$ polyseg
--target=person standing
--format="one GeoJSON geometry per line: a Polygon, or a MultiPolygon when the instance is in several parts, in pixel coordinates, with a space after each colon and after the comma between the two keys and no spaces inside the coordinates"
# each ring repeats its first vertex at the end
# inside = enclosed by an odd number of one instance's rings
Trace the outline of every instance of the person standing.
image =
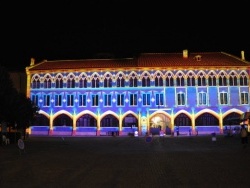
{"type": "Polygon", "coordinates": [[[247,129],[244,124],[242,125],[241,126],[240,134],[241,138],[241,144],[242,142],[244,149],[247,145],[248,141],[248,133],[247,129]]]}

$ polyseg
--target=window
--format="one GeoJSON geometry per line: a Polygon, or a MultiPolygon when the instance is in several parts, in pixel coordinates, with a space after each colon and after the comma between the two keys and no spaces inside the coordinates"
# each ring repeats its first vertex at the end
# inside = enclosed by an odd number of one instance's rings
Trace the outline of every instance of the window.
{"type": "Polygon", "coordinates": [[[104,97],[104,106],[109,107],[107,106],[111,106],[111,94],[105,94],[104,97]]]}
{"type": "Polygon", "coordinates": [[[166,78],[166,87],[174,86],[173,75],[170,73],[169,72],[166,78]]]}
{"type": "Polygon", "coordinates": [[[220,104],[224,105],[227,104],[228,104],[228,98],[226,97],[228,97],[227,93],[223,92],[221,93],[220,94],[220,104]]]}
{"type": "Polygon", "coordinates": [[[206,86],[206,80],[205,76],[201,71],[198,75],[198,86],[206,86]]]}
{"type": "Polygon", "coordinates": [[[72,77],[72,80],[71,78],[67,80],[67,88],[75,88],[75,81],[72,77]]]}
{"type": "Polygon", "coordinates": [[[157,73],[155,80],[155,85],[156,87],[163,86],[163,78],[162,78],[160,73],[157,73]]]}
{"type": "Polygon", "coordinates": [[[97,95],[92,95],[92,106],[98,106],[98,100],[99,96],[97,95]]]}
{"type": "Polygon", "coordinates": [[[207,105],[207,93],[203,92],[200,92],[198,95],[199,99],[198,97],[198,104],[201,105],[207,105]]]}
{"type": "Polygon", "coordinates": [[[124,106],[124,94],[117,94],[117,106],[124,106]]]}
{"type": "Polygon", "coordinates": [[[99,88],[99,79],[97,75],[94,75],[93,79],[92,80],[92,88],[99,88]]]}
{"type": "Polygon", "coordinates": [[[142,78],[142,87],[150,87],[150,78],[146,76],[142,78]]]}
{"type": "Polygon", "coordinates": [[[212,72],[211,72],[208,77],[208,85],[211,86],[216,86],[216,78],[214,73],[212,72]]]}
{"type": "Polygon", "coordinates": [[[44,95],[43,100],[43,106],[46,106],[44,107],[49,106],[50,106],[50,95],[44,95]]]}
{"type": "Polygon", "coordinates": [[[163,95],[161,92],[160,94],[156,94],[156,104],[157,106],[161,106],[164,105],[163,99],[163,95]]]}
{"type": "Polygon", "coordinates": [[[177,105],[185,105],[185,94],[183,93],[178,93],[177,96],[177,105]]]}
{"type": "Polygon", "coordinates": [[[86,106],[86,95],[84,94],[80,94],[79,97],[79,106],[86,106]]]}
{"type": "Polygon", "coordinates": [[[60,95],[55,95],[55,106],[62,106],[62,96],[60,95]]]}
{"type": "Polygon", "coordinates": [[[244,72],[240,74],[240,86],[247,86],[248,84],[248,79],[245,73],[244,72]]]}
{"type": "Polygon", "coordinates": [[[37,107],[38,105],[38,95],[32,95],[32,101],[37,107]]]}
{"type": "Polygon", "coordinates": [[[195,78],[194,73],[190,72],[188,75],[187,80],[187,86],[195,86],[195,78]]]}
{"type": "Polygon", "coordinates": [[[137,105],[137,94],[130,94],[130,105],[133,106],[137,105]]]}
{"type": "Polygon", "coordinates": [[[125,87],[125,81],[123,77],[122,78],[122,74],[119,74],[119,77],[117,79],[117,87],[125,87]]]}
{"type": "Polygon", "coordinates": [[[179,86],[184,86],[184,78],[182,74],[180,72],[178,76],[176,79],[176,85],[179,86]]]}
{"type": "Polygon", "coordinates": [[[56,88],[63,88],[63,79],[61,75],[59,75],[56,80],[56,88]]]}
{"type": "Polygon", "coordinates": [[[40,81],[38,80],[33,80],[32,84],[32,88],[35,89],[39,89],[40,87],[40,81]]]}
{"type": "Polygon", "coordinates": [[[112,87],[112,80],[110,75],[106,75],[106,77],[104,79],[104,86],[105,88],[112,87]]]}
{"type": "Polygon", "coordinates": [[[79,81],[79,88],[87,88],[87,79],[84,77],[82,77],[79,81]]]}
{"type": "Polygon", "coordinates": [[[227,79],[225,73],[221,72],[223,73],[220,73],[219,80],[219,86],[226,86],[227,84],[227,79]]]}
{"type": "Polygon", "coordinates": [[[144,94],[142,95],[143,99],[143,105],[146,106],[150,105],[150,94],[144,94]]]}
{"type": "Polygon", "coordinates": [[[51,78],[48,74],[45,78],[44,83],[44,88],[51,88],[51,78]]]}
{"type": "Polygon", "coordinates": [[[248,104],[248,93],[244,92],[242,93],[241,94],[241,104],[248,104]]]}
{"type": "Polygon", "coordinates": [[[233,71],[230,75],[229,80],[229,85],[232,86],[237,86],[237,77],[235,73],[233,71]]]}
{"type": "Polygon", "coordinates": [[[73,106],[74,104],[74,95],[67,95],[67,106],[73,106]]]}
{"type": "Polygon", "coordinates": [[[132,75],[129,81],[129,86],[132,87],[137,87],[137,79],[135,75],[136,74],[132,74],[132,75]]]}

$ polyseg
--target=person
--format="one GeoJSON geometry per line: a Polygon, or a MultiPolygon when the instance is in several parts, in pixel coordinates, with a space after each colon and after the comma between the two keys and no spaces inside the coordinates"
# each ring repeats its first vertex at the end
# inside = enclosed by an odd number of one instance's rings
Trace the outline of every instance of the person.
{"type": "Polygon", "coordinates": [[[240,134],[241,138],[241,143],[242,143],[244,148],[245,148],[248,142],[248,132],[244,124],[242,125],[241,126],[240,134]]]}
{"type": "Polygon", "coordinates": [[[3,145],[7,145],[10,144],[10,141],[8,137],[7,136],[3,134],[2,137],[2,143],[3,145]]]}

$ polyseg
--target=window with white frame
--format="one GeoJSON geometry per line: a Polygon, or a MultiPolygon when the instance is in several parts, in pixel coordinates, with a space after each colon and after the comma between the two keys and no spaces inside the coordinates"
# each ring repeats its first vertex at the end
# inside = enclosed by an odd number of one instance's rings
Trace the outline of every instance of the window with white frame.
{"type": "Polygon", "coordinates": [[[207,93],[203,92],[200,92],[198,95],[198,104],[201,105],[207,105],[207,93]]]}
{"type": "Polygon", "coordinates": [[[124,106],[124,94],[117,94],[117,106],[124,106]]]}
{"type": "Polygon", "coordinates": [[[92,106],[98,106],[99,102],[98,99],[99,101],[99,96],[97,94],[93,94],[95,95],[92,95],[92,106]]]}
{"type": "Polygon", "coordinates": [[[241,103],[242,104],[248,104],[248,93],[246,92],[242,92],[241,95],[241,99],[240,97],[241,103]]]}
{"type": "Polygon", "coordinates": [[[148,94],[144,93],[142,96],[142,101],[144,106],[149,106],[150,104],[150,94],[146,93],[148,94]]]}
{"type": "Polygon", "coordinates": [[[220,95],[220,104],[224,105],[228,104],[228,93],[224,92],[221,92],[220,95]]]}
{"type": "Polygon", "coordinates": [[[130,106],[133,106],[137,105],[137,94],[130,94],[130,106]]]}
{"type": "Polygon", "coordinates": [[[43,106],[46,107],[46,106],[50,106],[50,95],[44,95],[43,98],[43,106]]]}
{"type": "Polygon", "coordinates": [[[185,94],[183,93],[177,93],[177,105],[185,105],[185,94]]]}
{"type": "Polygon", "coordinates": [[[58,106],[62,106],[62,95],[60,95],[56,94],[55,97],[55,106],[60,107],[58,106]]]}
{"type": "Polygon", "coordinates": [[[111,106],[111,94],[105,94],[104,97],[104,106],[109,107],[111,106]]]}
{"type": "Polygon", "coordinates": [[[37,107],[38,105],[38,101],[39,103],[38,99],[38,95],[32,95],[32,101],[37,107]]]}
{"type": "Polygon", "coordinates": [[[105,88],[112,87],[112,76],[108,74],[107,74],[105,78],[104,79],[104,86],[105,88]]]}
{"type": "Polygon", "coordinates": [[[73,106],[74,104],[74,95],[70,94],[71,95],[67,95],[67,106],[73,106]]]}
{"type": "Polygon", "coordinates": [[[155,97],[156,96],[155,102],[156,100],[156,105],[159,106],[160,106],[164,105],[163,96],[163,94],[161,93],[156,93],[155,97]]]}
{"type": "Polygon", "coordinates": [[[87,98],[85,94],[80,94],[79,97],[79,101],[78,99],[79,105],[80,106],[86,106],[86,100],[87,98]]]}

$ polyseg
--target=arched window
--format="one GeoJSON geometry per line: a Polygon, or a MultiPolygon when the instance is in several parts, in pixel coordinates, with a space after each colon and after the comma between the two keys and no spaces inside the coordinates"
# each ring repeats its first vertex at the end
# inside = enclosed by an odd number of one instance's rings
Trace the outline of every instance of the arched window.
{"type": "Polygon", "coordinates": [[[166,87],[174,86],[174,82],[173,75],[174,74],[168,73],[166,77],[166,87]]]}
{"type": "Polygon", "coordinates": [[[203,72],[199,72],[197,76],[198,76],[198,86],[206,86],[206,80],[205,76],[203,72]]]}
{"type": "Polygon", "coordinates": [[[95,74],[92,79],[92,88],[99,88],[99,79],[98,75],[95,74]]]}
{"type": "Polygon", "coordinates": [[[137,87],[137,78],[135,74],[133,73],[130,78],[129,82],[129,86],[132,87],[137,87]]]}
{"type": "Polygon", "coordinates": [[[51,79],[52,79],[50,75],[46,75],[44,79],[45,79],[44,82],[44,88],[51,88],[51,79]]]}
{"type": "Polygon", "coordinates": [[[245,73],[246,72],[242,72],[240,75],[240,86],[248,86],[248,78],[245,73]]]}
{"type": "Polygon", "coordinates": [[[178,73],[178,75],[176,79],[176,86],[184,86],[184,75],[182,73],[178,73]]]}
{"type": "Polygon", "coordinates": [[[155,77],[155,86],[158,87],[163,86],[163,80],[162,75],[158,72],[155,77]]]}
{"type": "Polygon", "coordinates": [[[56,78],[56,88],[63,88],[63,76],[62,75],[58,75],[56,78]]]}
{"type": "Polygon", "coordinates": [[[106,76],[105,74],[104,82],[104,86],[105,88],[109,88],[112,87],[112,75],[108,74],[106,76]]]}
{"type": "Polygon", "coordinates": [[[72,74],[70,74],[67,78],[67,88],[75,88],[75,76],[72,74]]]}
{"type": "Polygon", "coordinates": [[[219,86],[226,86],[227,85],[227,81],[226,74],[223,72],[222,71],[219,75],[219,86]]]}
{"type": "Polygon", "coordinates": [[[117,87],[125,87],[125,80],[122,74],[119,74],[119,75],[116,82],[117,87]]]}
{"type": "Polygon", "coordinates": [[[235,72],[231,72],[229,76],[229,85],[232,86],[237,86],[237,74],[236,76],[235,72]]]}
{"type": "Polygon", "coordinates": [[[212,72],[211,71],[208,75],[208,85],[211,86],[216,86],[216,77],[214,73],[212,72]]]}
{"type": "Polygon", "coordinates": [[[193,72],[189,72],[187,76],[187,86],[195,86],[195,76],[193,72]]]}
{"type": "Polygon", "coordinates": [[[40,77],[37,75],[35,75],[32,80],[32,88],[35,89],[39,89],[40,87],[40,77]]]}
{"type": "Polygon", "coordinates": [[[87,77],[85,76],[81,76],[79,82],[79,88],[87,88],[87,77]]]}

